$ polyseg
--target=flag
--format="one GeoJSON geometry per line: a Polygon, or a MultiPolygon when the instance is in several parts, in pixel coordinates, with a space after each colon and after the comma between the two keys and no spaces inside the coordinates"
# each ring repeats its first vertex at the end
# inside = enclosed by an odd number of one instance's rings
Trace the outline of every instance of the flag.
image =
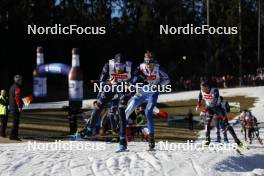
{"type": "Polygon", "coordinates": [[[25,96],[27,97],[22,98],[22,100],[25,106],[30,106],[28,105],[32,102],[33,98],[31,95],[29,96],[25,96]]]}

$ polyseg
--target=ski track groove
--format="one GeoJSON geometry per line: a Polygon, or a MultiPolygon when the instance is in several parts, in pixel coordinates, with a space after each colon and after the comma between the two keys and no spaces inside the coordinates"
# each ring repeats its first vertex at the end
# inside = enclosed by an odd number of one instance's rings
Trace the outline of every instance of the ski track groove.
{"type": "Polygon", "coordinates": [[[160,163],[156,161],[156,158],[152,156],[154,155],[149,154],[149,152],[145,151],[140,154],[142,155],[138,155],[148,164],[153,168],[155,172],[160,174],[160,170],[162,168],[158,166],[160,166],[160,163]]]}
{"type": "Polygon", "coordinates": [[[190,160],[192,167],[194,171],[197,176],[201,176],[204,174],[201,174],[197,167],[197,165],[191,157],[190,160]]]}
{"type": "MultiPolygon", "coordinates": [[[[161,171],[163,175],[166,175],[162,164],[160,160],[156,155],[157,155],[156,151],[152,152],[154,153],[150,152],[159,164],[161,168],[161,171]]],[[[162,153],[163,155],[163,152],[162,153]]]]}
{"type": "MultiPolygon", "coordinates": [[[[134,153],[135,157],[135,163],[136,167],[133,168],[139,168],[138,172],[142,174],[140,175],[145,175],[144,172],[145,174],[145,170],[143,169],[142,168],[142,163],[141,165],[142,161],[143,161],[145,160],[141,158],[138,151],[137,151],[134,153]]],[[[135,175],[137,174],[136,172],[135,175]]]]}
{"type": "Polygon", "coordinates": [[[111,174],[111,172],[107,169],[109,168],[105,167],[104,168],[105,164],[101,159],[99,160],[98,160],[92,163],[92,169],[94,174],[100,176],[107,176],[111,174]],[[106,171],[107,173],[107,174],[105,173],[106,171]]]}
{"type": "Polygon", "coordinates": [[[109,158],[106,160],[106,164],[109,169],[109,171],[110,171],[112,175],[116,175],[120,170],[117,166],[119,165],[118,161],[116,157],[112,157],[114,158],[109,158]]]}

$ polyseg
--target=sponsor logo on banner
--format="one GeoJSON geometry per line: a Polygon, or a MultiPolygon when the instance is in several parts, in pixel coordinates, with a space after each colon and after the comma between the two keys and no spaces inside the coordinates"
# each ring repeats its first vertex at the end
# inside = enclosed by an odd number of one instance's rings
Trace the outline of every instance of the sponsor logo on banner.
{"type": "Polygon", "coordinates": [[[76,101],[84,99],[83,98],[83,81],[69,80],[69,99],[72,100],[76,101]]]}

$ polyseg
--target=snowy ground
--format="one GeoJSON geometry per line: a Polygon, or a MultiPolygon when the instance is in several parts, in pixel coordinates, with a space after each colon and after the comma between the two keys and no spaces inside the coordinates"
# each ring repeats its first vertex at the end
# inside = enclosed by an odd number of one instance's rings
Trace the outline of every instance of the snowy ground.
{"type": "MultiPolygon", "coordinates": [[[[251,146],[250,150],[243,150],[243,156],[239,155],[234,151],[224,152],[210,151],[208,148],[203,151],[164,151],[158,150],[154,152],[150,152],[146,151],[147,143],[129,143],[129,152],[119,153],[115,153],[118,144],[95,143],[106,148],[102,151],[90,151],[86,150],[80,151],[76,150],[70,151],[63,150],[49,151],[40,150],[34,151],[28,151],[28,147],[27,143],[13,144],[0,144],[0,176],[11,176],[18,175],[22,176],[39,175],[64,175],[62,176],[73,175],[79,176],[86,175],[139,175],[144,175],[148,176],[153,175],[181,175],[185,176],[194,175],[203,176],[226,175],[231,176],[236,175],[243,176],[264,175],[264,148],[255,141],[251,146]]],[[[252,111],[257,116],[263,127],[264,119],[264,115],[263,111],[264,105],[264,87],[224,89],[219,92],[224,96],[236,96],[241,95],[253,97],[257,97],[257,100],[252,111]]],[[[198,91],[192,91],[166,95],[161,95],[159,101],[161,102],[179,100],[184,100],[196,98],[198,91]]],[[[241,139],[240,127],[236,125],[235,130],[241,139]]],[[[91,145],[95,142],[76,142],[91,145]]],[[[203,137],[204,133],[202,130],[198,143],[203,137]]],[[[263,129],[261,129],[261,137],[264,138],[263,129]]],[[[216,135],[214,130],[211,135],[216,135]]],[[[50,104],[45,104],[46,108],[50,104]]],[[[159,144],[156,148],[159,149],[159,144]]]]}

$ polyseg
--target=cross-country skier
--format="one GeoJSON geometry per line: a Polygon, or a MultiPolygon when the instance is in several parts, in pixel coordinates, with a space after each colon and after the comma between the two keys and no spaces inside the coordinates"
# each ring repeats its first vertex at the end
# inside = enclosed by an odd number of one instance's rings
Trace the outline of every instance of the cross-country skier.
{"type": "MultiPolygon", "coordinates": [[[[148,87],[160,85],[158,86],[166,86],[170,81],[168,75],[161,69],[159,64],[155,62],[153,56],[151,52],[147,51],[145,54],[144,58],[144,62],[139,65],[135,71],[134,76],[132,82],[132,84],[141,83],[146,86],[148,87]]],[[[149,135],[148,139],[149,147],[150,149],[154,149],[155,145],[154,134],[154,128],[153,109],[156,105],[159,93],[158,91],[146,91],[142,90],[142,91],[136,93],[131,99],[131,100],[128,105],[126,111],[126,117],[128,118],[133,111],[144,102],[147,102],[146,106],[145,113],[147,120],[147,124],[149,135]]]]}
{"type": "Polygon", "coordinates": [[[230,133],[234,140],[238,145],[238,146],[242,146],[243,145],[236,135],[234,130],[233,127],[229,124],[227,114],[228,113],[230,112],[230,108],[228,102],[224,100],[222,96],[220,96],[219,99],[221,106],[220,106],[222,111],[223,117],[224,115],[222,126],[223,131],[224,135],[224,141],[227,142],[228,142],[227,135],[227,131],[229,131],[229,133],[230,133]]]}
{"type": "Polygon", "coordinates": [[[241,133],[244,133],[244,140],[247,141],[247,130],[245,124],[245,118],[249,112],[248,111],[247,109],[244,109],[238,117],[239,119],[239,121],[241,125],[241,133]]]}
{"type": "MultiPolygon", "coordinates": [[[[210,87],[209,83],[206,80],[201,82],[200,87],[201,89],[198,96],[198,102],[196,107],[196,111],[200,111],[201,110],[202,100],[206,101],[205,102],[206,117],[205,122],[206,122],[205,126],[206,136],[206,140],[205,145],[209,145],[211,140],[210,139],[210,126],[213,116],[223,116],[222,110],[221,110],[219,102],[218,103],[219,97],[219,90],[216,88],[210,87]]],[[[220,132],[221,131],[217,132],[217,138],[220,138],[220,132]]]]}
{"type": "Polygon", "coordinates": [[[221,118],[219,122],[221,123],[219,124],[221,129],[223,130],[224,142],[227,143],[228,143],[227,132],[227,128],[229,124],[228,123],[227,113],[231,112],[230,111],[230,107],[228,102],[224,100],[222,96],[219,96],[219,103],[222,110],[222,112],[223,116],[221,118]]]}
{"type": "Polygon", "coordinates": [[[256,136],[259,140],[259,129],[257,119],[254,115],[252,115],[251,111],[248,111],[246,114],[246,116],[244,120],[244,123],[246,128],[248,132],[248,136],[250,144],[252,144],[253,136],[254,133],[256,133],[256,136]]]}
{"type": "MultiPolygon", "coordinates": [[[[100,118],[100,114],[105,107],[112,101],[113,104],[113,98],[115,97],[114,104],[118,104],[118,108],[120,133],[120,145],[126,145],[125,135],[126,134],[121,132],[125,131],[126,126],[126,122],[125,111],[127,103],[130,97],[127,92],[117,91],[117,89],[113,89],[108,92],[102,91],[98,96],[98,97],[95,108],[93,110],[90,119],[91,117],[90,123],[85,129],[82,133],[89,136],[92,135],[97,123],[98,123],[98,119],[100,118]]],[[[121,85],[121,84],[129,81],[131,77],[131,68],[132,64],[131,62],[126,60],[125,56],[119,53],[120,54],[116,54],[115,58],[110,60],[109,61],[109,62],[104,65],[101,75],[100,80],[102,85],[121,85]]],[[[114,115],[115,114],[111,114],[111,110],[113,110],[111,107],[110,114],[110,116],[114,115]]],[[[114,105],[110,106],[115,108],[117,106],[114,105]]]]}
{"type": "Polygon", "coordinates": [[[228,140],[226,131],[224,130],[225,128],[224,119],[225,121],[225,116],[219,115],[221,116],[214,116],[214,126],[215,124],[217,138],[216,138],[215,142],[221,143],[221,136],[220,132],[222,128],[223,131],[224,141],[226,143],[228,143],[228,140]]]}

